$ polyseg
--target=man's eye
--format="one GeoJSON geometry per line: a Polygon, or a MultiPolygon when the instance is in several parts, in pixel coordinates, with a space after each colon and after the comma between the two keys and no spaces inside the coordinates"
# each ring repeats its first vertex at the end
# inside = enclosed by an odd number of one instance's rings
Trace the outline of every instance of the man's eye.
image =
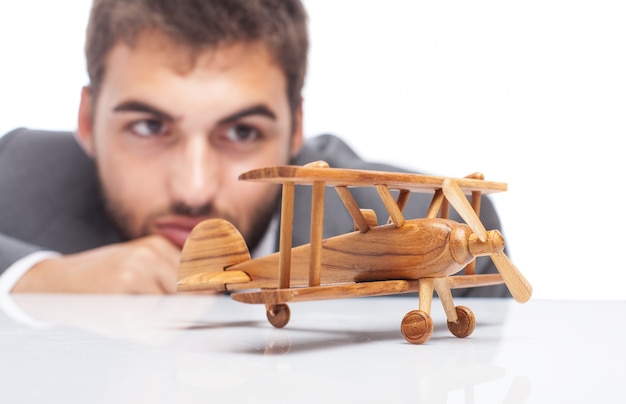
{"type": "Polygon", "coordinates": [[[163,135],[167,133],[167,126],[162,122],[158,120],[152,120],[148,119],[133,123],[130,128],[133,133],[140,136],[145,137],[149,137],[163,135]]]}
{"type": "Polygon", "coordinates": [[[259,131],[251,126],[245,125],[235,125],[227,129],[226,136],[229,141],[236,142],[251,142],[257,140],[261,137],[259,131]]]}

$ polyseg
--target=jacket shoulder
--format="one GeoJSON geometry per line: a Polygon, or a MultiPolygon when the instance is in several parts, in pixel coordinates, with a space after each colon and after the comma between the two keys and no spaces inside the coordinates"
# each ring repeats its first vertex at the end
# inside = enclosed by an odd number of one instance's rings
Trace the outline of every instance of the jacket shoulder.
{"type": "Polygon", "coordinates": [[[416,171],[410,171],[404,168],[380,162],[365,160],[352,149],[346,142],[336,135],[326,134],[308,138],[304,144],[298,156],[291,163],[300,166],[314,161],[321,160],[326,161],[330,167],[337,168],[341,168],[371,170],[397,172],[408,172],[419,173],[416,171]]]}
{"type": "Polygon", "coordinates": [[[35,130],[24,128],[18,128],[0,137],[0,153],[3,155],[3,159],[17,159],[25,156],[41,154],[48,155],[64,155],[69,154],[84,155],[84,153],[73,136],[72,132],[66,131],[53,131],[35,130]]]}

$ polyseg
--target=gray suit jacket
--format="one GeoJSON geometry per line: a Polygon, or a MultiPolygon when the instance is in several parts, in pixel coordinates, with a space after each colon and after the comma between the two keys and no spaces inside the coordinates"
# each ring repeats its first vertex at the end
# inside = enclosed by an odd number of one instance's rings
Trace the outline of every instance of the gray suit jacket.
{"type": "MultiPolygon", "coordinates": [[[[94,163],[81,149],[71,133],[17,129],[0,138],[0,273],[17,260],[32,252],[45,249],[67,254],[82,251],[104,245],[124,241],[105,212],[94,163]]],[[[407,171],[392,166],[363,161],[340,139],[330,134],[308,139],[302,151],[292,163],[299,165],[318,160],[325,160],[331,167],[394,171],[407,171]]],[[[335,192],[326,192],[324,238],[352,231],[353,221],[335,192]]],[[[297,187],[294,220],[294,246],[307,243],[309,238],[311,187],[297,187]]],[[[352,192],[360,206],[374,209],[379,218],[389,216],[375,190],[364,188],[352,192]]],[[[430,202],[430,195],[414,193],[404,211],[407,218],[420,217],[424,215],[430,202]]],[[[504,285],[453,291],[456,296],[510,296],[504,285]]],[[[484,197],[481,207],[481,218],[487,229],[500,229],[500,223],[490,199],[484,197]]],[[[489,258],[478,258],[477,273],[492,273],[496,270],[489,258]]]]}

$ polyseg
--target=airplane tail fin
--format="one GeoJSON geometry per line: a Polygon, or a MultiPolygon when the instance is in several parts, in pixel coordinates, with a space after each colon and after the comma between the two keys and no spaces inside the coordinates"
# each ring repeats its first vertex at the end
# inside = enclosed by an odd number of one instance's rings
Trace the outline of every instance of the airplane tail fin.
{"type": "Polygon", "coordinates": [[[192,231],[182,249],[178,274],[177,287],[179,291],[224,290],[227,283],[238,283],[250,281],[250,277],[243,271],[224,271],[227,267],[250,260],[250,255],[244,239],[237,229],[228,221],[221,219],[209,219],[198,224],[192,231]]]}

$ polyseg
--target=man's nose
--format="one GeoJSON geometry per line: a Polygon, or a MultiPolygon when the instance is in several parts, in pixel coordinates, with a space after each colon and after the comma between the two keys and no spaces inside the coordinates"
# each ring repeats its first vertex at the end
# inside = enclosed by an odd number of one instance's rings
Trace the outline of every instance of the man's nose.
{"type": "Polygon", "coordinates": [[[170,184],[173,202],[183,203],[189,206],[198,206],[210,203],[213,199],[219,187],[219,156],[216,151],[212,149],[205,136],[194,136],[181,143],[175,157],[172,162],[170,184]]]}

